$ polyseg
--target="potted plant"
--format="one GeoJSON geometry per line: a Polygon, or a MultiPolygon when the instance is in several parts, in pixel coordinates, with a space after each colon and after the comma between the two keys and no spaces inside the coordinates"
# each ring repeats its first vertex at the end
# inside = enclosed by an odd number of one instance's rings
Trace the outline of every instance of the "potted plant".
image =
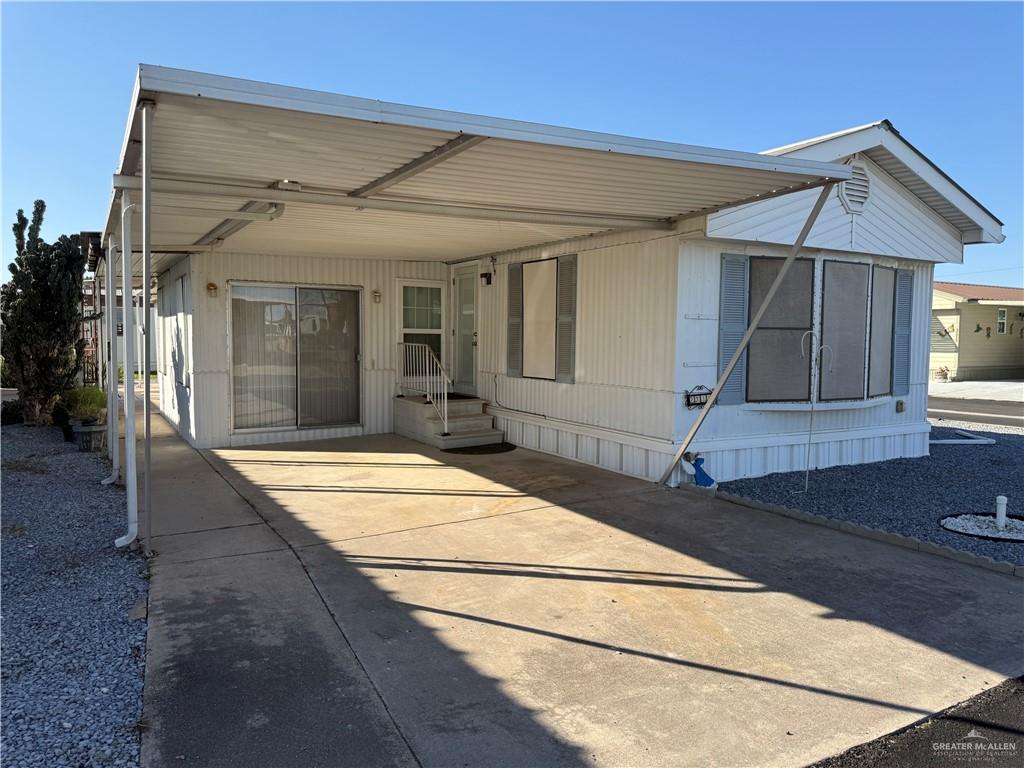
{"type": "Polygon", "coordinates": [[[86,452],[99,452],[106,448],[106,396],[102,389],[95,387],[83,387],[68,391],[62,396],[62,400],[71,418],[71,426],[79,444],[80,450],[86,452]]]}

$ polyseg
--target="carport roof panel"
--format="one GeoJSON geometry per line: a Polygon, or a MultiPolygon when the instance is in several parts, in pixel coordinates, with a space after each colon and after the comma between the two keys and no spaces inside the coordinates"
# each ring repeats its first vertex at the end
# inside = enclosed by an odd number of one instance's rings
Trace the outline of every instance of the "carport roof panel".
{"type": "MultiPolygon", "coordinates": [[[[499,183],[492,204],[529,206],[520,190],[525,176],[532,187],[552,185],[555,198],[566,192],[574,201],[558,209],[618,212],[617,202],[636,199],[646,177],[654,187],[647,215],[677,215],[827,178],[844,179],[851,173],[845,165],[777,157],[466,114],[152,66],[139,67],[136,95],[156,99],[154,166],[158,173],[184,173],[202,168],[205,174],[264,181],[287,177],[308,184],[344,189],[364,178],[368,182],[462,133],[498,140],[481,144],[459,157],[472,177],[485,172],[490,177],[458,188],[475,205],[480,189],[499,183]],[[584,188],[602,174],[608,186],[624,180],[628,188],[610,200],[596,193],[591,201],[584,188]],[[566,177],[564,164],[581,168],[580,177],[566,177]],[[521,163],[519,177],[510,174],[521,163]],[[281,156],[267,155],[271,148],[281,156]]],[[[138,168],[131,151],[133,135],[126,140],[120,173],[135,174],[138,168]]],[[[422,197],[422,191],[408,181],[391,188],[390,194],[422,197]]],[[[422,174],[425,186],[431,177],[443,186],[452,179],[438,174],[452,159],[422,174]]],[[[429,199],[442,199],[433,190],[429,199]]]]}

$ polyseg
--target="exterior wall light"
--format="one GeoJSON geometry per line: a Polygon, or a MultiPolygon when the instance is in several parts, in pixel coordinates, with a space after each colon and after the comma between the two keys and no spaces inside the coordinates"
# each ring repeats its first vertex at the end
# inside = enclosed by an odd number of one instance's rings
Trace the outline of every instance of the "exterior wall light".
{"type": "Polygon", "coordinates": [[[491,285],[492,281],[492,273],[488,272],[480,274],[481,285],[485,287],[491,285]]]}
{"type": "Polygon", "coordinates": [[[212,297],[216,297],[218,293],[218,287],[216,283],[211,282],[206,284],[206,289],[208,296],[212,297]]]}
{"type": "Polygon", "coordinates": [[[372,299],[375,304],[380,304],[382,299],[382,292],[376,289],[371,292],[372,299]]]}

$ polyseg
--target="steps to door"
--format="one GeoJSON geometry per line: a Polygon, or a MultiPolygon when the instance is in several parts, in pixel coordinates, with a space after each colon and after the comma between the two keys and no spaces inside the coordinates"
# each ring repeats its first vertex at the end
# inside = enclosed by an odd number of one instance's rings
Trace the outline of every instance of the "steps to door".
{"type": "Polygon", "coordinates": [[[493,417],[486,413],[486,401],[476,398],[448,399],[448,435],[444,434],[443,424],[434,407],[422,396],[407,396],[394,397],[394,431],[398,434],[442,449],[497,444],[503,442],[503,433],[493,427],[493,417]]]}

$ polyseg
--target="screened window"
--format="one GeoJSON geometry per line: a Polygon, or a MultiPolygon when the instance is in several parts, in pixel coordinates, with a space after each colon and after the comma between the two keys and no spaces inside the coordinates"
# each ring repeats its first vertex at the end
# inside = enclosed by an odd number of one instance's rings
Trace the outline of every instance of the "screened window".
{"type": "MultiPolygon", "coordinates": [[[[806,259],[797,259],[789,270],[749,344],[747,358],[747,400],[752,402],[803,401],[810,399],[811,374],[810,355],[805,352],[809,341],[803,341],[804,333],[812,328],[813,310],[814,262],[806,259]]],[[[784,260],[776,258],[756,257],[750,259],[748,313],[753,314],[761,305],[784,260]]]]}
{"type": "Polygon", "coordinates": [[[235,429],[332,425],[356,423],[359,419],[359,291],[285,286],[233,285],[231,294],[233,415],[235,429]]]}
{"type": "Polygon", "coordinates": [[[401,285],[402,307],[402,340],[406,343],[428,344],[439,361],[443,360],[442,355],[442,291],[441,286],[401,285]]]}
{"type": "Polygon", "coordinates": [[[895,270],[881,267],[874,267],[872,273],[870,340],[868,375],[868,396],[872,397],[891,394],[892,381],[892,352],[895,280],[895,270]]]}
{"type": "Polygon", "coordinates": [[[997,334],[1005,334],[1007,327],[1007,308],[998,308],[997,313],[997,334]]]}
{"type": "Polygon", "coordinates": [[[865,370],[867,338],[868,287],[871,268],[865,264],[835,261],[824,261],[821,315],[821,344],[819,380],[819,400],[863,399],[865,390],[865,370]]]}

